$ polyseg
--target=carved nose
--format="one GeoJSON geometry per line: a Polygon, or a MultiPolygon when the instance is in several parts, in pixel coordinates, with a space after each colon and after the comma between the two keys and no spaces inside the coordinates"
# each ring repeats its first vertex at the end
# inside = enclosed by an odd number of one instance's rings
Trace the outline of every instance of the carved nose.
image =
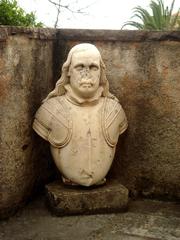
{"type": "Polygon", "coordinates": [[[86,67],[84,70],[84,75],[87,76],[90,74],[89,68],[86,67]]]}

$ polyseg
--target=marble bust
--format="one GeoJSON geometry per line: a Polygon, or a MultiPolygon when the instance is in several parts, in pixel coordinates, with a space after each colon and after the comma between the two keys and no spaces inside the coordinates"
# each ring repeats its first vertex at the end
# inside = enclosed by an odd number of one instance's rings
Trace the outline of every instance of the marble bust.
{"type": "Polygon", "coordinates": [[[66,184],[89,186],[103,184],[106,180],[106,176],[112,164],[119,135],[123,133],[127,127],[127,120],[124,111],[116,97],[109,92],[109,84],[105,72],[105,67],[99,51],[93,44],[83,43],[75,46],[70,50],[67,59],[62,68],[62,74],[60,78],[57,82],[54,90],[50,92],[36,113],[33,124],[33,128],[37,134],[50,143],[50,148],[54,161],[62,176],[62,180],[66,184]]]}

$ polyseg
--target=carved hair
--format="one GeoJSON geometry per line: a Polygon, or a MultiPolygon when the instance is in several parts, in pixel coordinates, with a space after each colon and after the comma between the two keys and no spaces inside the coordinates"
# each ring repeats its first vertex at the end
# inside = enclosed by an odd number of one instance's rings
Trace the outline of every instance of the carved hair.
{"type": "Polygon", "coordinates": [[[64,86],[70,82],[68,74],[69,72],[69,68],[71,64],[73,54],[77,52],[89,50],[90,49],[98,53],[100,60],[100,67],[101,71],[100,78],[100,86],[104,87],[103,88],[102,96],[114,98],[114,97],[109,91],[109,85],[105,72],[105,65],[102,59],[99,51],[94,45],[87,43],[83,43],[75,46],[71,49],[68,55],[66,62],[63,64],[62,69],[62,74],[60,78],[57,82],[55,87],[53,91],[50,92],[43,102],[53,97],[64,95],[66,91],[64,87],[64,86]]]}

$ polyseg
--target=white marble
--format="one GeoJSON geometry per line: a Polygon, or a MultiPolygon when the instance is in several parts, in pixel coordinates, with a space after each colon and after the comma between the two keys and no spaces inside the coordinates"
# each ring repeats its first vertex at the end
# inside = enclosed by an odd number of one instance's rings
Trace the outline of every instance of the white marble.
{"type": "Polygon", "coordinates": [[[67,59],[62,68],[62,73],[61,78],[57,81],[55,89],[50,93],[36,113],[33,128],[41,137],[50,142],[51,152],[56,165],[62,175],[62,178],[65,184],[74,184],[88,186],[105,183],[105,178],[110,168],[113,161],[115,150],[119,135],[123,133],[127,128],[127,120],[124,111],[116,97],[109,92],[109,84],[105,72],[105,66],[98,50],[94,45],[85,43],[74,46],[69,53],[67,59]]]}

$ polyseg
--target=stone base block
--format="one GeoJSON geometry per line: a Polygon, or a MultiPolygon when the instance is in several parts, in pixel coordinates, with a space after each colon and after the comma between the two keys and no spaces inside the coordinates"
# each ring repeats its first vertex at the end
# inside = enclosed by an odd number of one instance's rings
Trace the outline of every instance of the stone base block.
{"type": "Polygon", "coordinates": [[[68,186],[64,185],[59,181],[57,181],[46,185],[46,189],[47,203],[52,213],[58,216],[68,215],[83,214],[91,214],[106,213],[121,212],[127,210],[128,198],[128,189],[124,187],[124,186],[117,182],[107,182],[105,185],[96,187],[68,186]]]}

